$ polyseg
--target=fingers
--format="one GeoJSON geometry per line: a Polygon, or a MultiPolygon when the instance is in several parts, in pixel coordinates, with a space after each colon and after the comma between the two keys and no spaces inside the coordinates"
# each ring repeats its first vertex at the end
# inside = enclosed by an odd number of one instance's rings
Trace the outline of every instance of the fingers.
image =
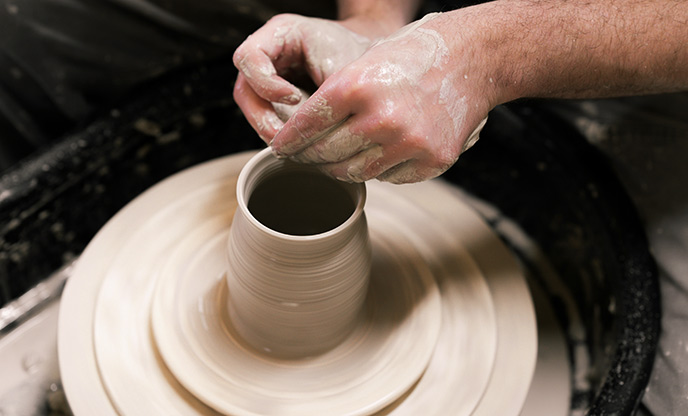
{"type": "MultiPolygon", "coordinates": [[[[434,178],[441,175],[452,165],[457,161],[455,159],[450,163],[432,163],[422,158],[414,158],[398,164],[378,175],[376,178],[381,181],[397,184],[414,183],[434,178]]],[[[464,142],[460,153],[462,153],[474,145],[479,139],[479,135],[487,120],[487,116],[480,121],[478,125],[464,142]]]]}
{"type": "Polygon", "coordinates": [[[379,145],[374,145],[345,161],[337,163],[321,165],[320,169],[336,179],[347,182],[363,182],[373,179],[396,184],[416,183],[439,176],[445,169],[429,169],[420,159],[412,159],[399,161],[397,158],[385,156],[384,148],[379,145]]]}
{"type": "Polygon", "coordinates": [[[348,119],[343,123],[328,134],[312,144],[299,153],[296,153],[292,158],[300,163],[318,164],[335,163],[344,161],[367,149],[372,146],[371,141],[362,134],[353,134],[350,127],[357,121],[355,116],[348,119]]]}
{"type": "Polygon", "coordinates": [[[287,104],[296,104],[301,98],[299,89],[278,75],[271,59],[260,50],[256,50],[255,52],[243,57],[238,58],[235,52],[235,64],[255,93],[265,100],[272,102],[277,102],[287,104]]]}
{"type": "Polygon", "coordinates": [[[298,43],[298,36],[293,35],[292,32],[298,30],[298,24],[290,17],[281,16],[273,19],[256,32],[247,38],[236,50],[233,56],[234,64],[246,80],[256,94],[266,101],[288,104],[295,104],[300,100],[301,94],[298,88],[283,78],[278,74],[277,61],[281,61],[280,65],[287,66],[302,59],[301,50],[292,43],[298,43]]]}
{"type": "Polygon", "coordinates": [[[351,98],[351,83],[339,82],[342,77],[330,78],[286,123],[270,144],[279,156],[290,157],[299,162],[319,165],[320,169],[336,179],[351,182],[362,182],[375,178],[397,183],[417,182],[442,172],[429,172],[419,160],[427,160],[430,152],[426,136],[418,137],[413,131],[415,124],[407,118],[399,119],[394,112],[389,114],[389,105],[377,106],[369,100],[362,100],[363,104],[351,98]],[[354,110],[361,110],[361,114],[356,114],[354,110]]]}
{"type": "Polygon", "coordinates": [[[389,169],[376,177],[380,181],[398,184],[414,183],[433,178],[439,176],[444,170],[430,170],[423,166],[419,160],[413,159],[401,163],[389,169]]]}
{"type": "MultiPolygon", "coordinates": [[[[351,103],[346,98],[337,88],[328,86],[327,82],[306,101],[302,105],[291,117],[280,131],[274,138],[271,144],[274,152],[282,156],[294,156],[300,153],[310,146],[336,132],[346,121],[353,114],[350,108],[351,103]]],[[[306,158],[315,156],[307,154],[306,158]]],[[[312,153],[318,153],[315,149],[312,153]]]]}
{"type": "Polygon", "coordinates": [[[290,157],[299,162],[315,164],[334,177],[345,181],[362,182],[373,178],[396,183],[416,182],[437,176],[454,163],[460,153],[475,143],[484,120],[467,138],[468,123],[474,123],[474,116],[464,102],[472,96],[464,84],[446,76],[437,66],[439,55],[436,36],[427,35],[432,31],[424,30],[422,41],[430,36],[433,48],[411,36],[393,37],[363,52],[369,43],[357,40],[345,28],[330,22],[282,15],[272,19],[235,51],[234,61],[240,72],[235,88],[235,99],[253,127],[278,156],[290,157]],[[295,68],[306,69],[305,74],[320,86],[309,99],[284,78],[295,68]],[[337,53],[346,50],[356,50],[345,56],[337,53]],[[326,59],[319,55],[327,51],[326,59]],[[286,109],[281,120],[282,108],[286,109]]]}
{"type": "MultiPolygon", "coordinates": [[[[350,182],[362,182],[372,179],[398,184],[418,182],[434,178],[440,175],[456,162],[458,155],[445,149],[441,151],[428,146],[427,139],[406,137],[402,140],[394,140],[389,137],[402,137],[389,131],[355,134],[351,131],[364,131],[361,127],[363,116],[353,116],[298,153],[291,157],[298,162],[317,164],[322,171],[339,180],[350,182]]],[[[485,121],[484,119],[466,141],[475,141],[485,121]]]]}
{"type": "Polygon", "coordinates": [[[391,167],[389,160],[385,160],[383,149],[381,145],[374,145],[341,162],[319,165],[322,171],[339,180],[347,182],[362,182],[376,177],[383,172],[391,167]]]}
{"type": "Polygon", "coordinates": [[[271,103],[263,99],[255,93],[248,83],[244,75],[240,73],[236,81],[233,94],[235,101],[246,117],[247,120],[265,143],[270,143],[279,130],[283,127],[284,123],[280,119],[271,103]]]}
{"type": "Polygon", "coordinates": [[[384,144],[385,140],[372,140],[364,134],[353,133],[352,129],[360,128],[357,124],[358,120],[357,116],[352,116],[343,122],[331,128],[318,139],[300,152],[291,156],[293,160],[303,163],[317,164],[322,171],[337,179],[348,182],[363,182],[378,177],[398,165],[406,163],[404,157],[411,157],[410,149],[393,144],[384,144]]]}

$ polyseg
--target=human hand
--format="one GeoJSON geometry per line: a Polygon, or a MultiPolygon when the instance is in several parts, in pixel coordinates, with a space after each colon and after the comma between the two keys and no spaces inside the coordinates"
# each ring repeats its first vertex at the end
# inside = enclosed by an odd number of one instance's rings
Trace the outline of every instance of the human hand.
{"type": "Polygon", "coordinates": [[[274,138],[271,145],[276,154],[302,162],[318,164],[327,173],[340,180],[359,182],[374,178],[395,183],[417,182],[437,176],[454,164],[460,154],[474,143],[492,105],[482,84],[469,79],[470,64],[451,58],[450,50],[434,20],[440,15],[434,14],[408,25],[391,36],[374,44],[359,58],[325,80],[318,90],[296,111],[274,138]]]}
{"type": "MultiPolygon", "coordinates": [[[[369,38],[346,28],[344,24],[331,21],[288,14],[275,16],[237,48],[233,58],[239,73],[234,90],[234,98],[249,122],[264,141],[269,142],[283,126],[283,121],[275,109],[274,102],[281,110],[286,105],[295,107],[306,99],[304,92],[292,83],[290,79],[306,76],[317,86],[339,69],[361,55],[372,42],[369,38]]],[[[363,25],[352,25],[358,28],[363,25]]]]}

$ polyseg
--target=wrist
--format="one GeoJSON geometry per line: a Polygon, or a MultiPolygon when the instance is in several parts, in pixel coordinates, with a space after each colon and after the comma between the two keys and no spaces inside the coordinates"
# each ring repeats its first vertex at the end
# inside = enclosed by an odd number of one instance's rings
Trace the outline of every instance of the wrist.
{"type": "Polygon", "coordinates": [[[456,10],[443,14],[448,18],[440,23],[446,25],[444,32],[449,34],[448,39],[452,66],[462,72],[456,74],[459,79],[464,78],[464,82],[487,102],[488,111],[498,105],[528,96],[530,92],[529,83],[533,82],[531,55],[537,45],[531,45],[523,40],[528,36],[520,31],[532,30],[521,23],[513,9],[518,6],[497,1],[456,10]]]}
{"type": "Polygon", "coordinates": [[[340,1],[338,13],[339,17],[339,22],[347,28],[372,39],[386,37],[411,21],[414,17],[417,11],[419,3],[417,0],[409,0],[401,2],[389,1],[348,0],[350,1],[340,1]]]}
{"type": "Polygon", "coordinates": [[[473,104],[476,114],[482,114],[481,118],[497,105],[511,100],[515,93],[508,88],[509,83],[502,62],[494,52],[488,52],[489,44],[489,27],[484,26],[484,20],[476,19],[471,7],[443,13],[432,14],[425,17],[426,22],[419,26],[427,35],[435,37],[441,44],[437,46],[437,50],[444,55],[438,68],[437,75],[442,77],[442,83],[451,83],[454,89],[469,102],[473,104]]]}
{"type": "Polygon", "coordinates": [[[372,40],[383,38],[396,31],[399,27],[404,26],[399,24],[397,20],[386,17],[380,18],[368,15],[355,15],[338,21],[341,25],[350,30],[366,37],[372,40]]]}

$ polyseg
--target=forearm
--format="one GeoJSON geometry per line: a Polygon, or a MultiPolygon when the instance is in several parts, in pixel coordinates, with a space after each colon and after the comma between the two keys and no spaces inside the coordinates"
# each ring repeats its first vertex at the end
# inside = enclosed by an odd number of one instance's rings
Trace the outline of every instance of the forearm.
{"type": "Polygon", "coordinates": [[[603,97],[688,90],[688,3],[680,0],[595,0],[584,2],[570,1],[500,0],[451,12],[431,21],[428,25],[437,25],[449,45],[454,66],[466,71],[462,76],[473,82],[481,83],[494,105],[522,97],[548,97],[571,98],[603,97]]]}

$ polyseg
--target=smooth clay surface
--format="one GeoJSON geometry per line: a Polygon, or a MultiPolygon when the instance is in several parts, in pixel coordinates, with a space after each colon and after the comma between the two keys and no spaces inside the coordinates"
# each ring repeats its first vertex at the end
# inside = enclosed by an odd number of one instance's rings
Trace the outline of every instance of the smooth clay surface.
{"type": "Polygon", "coordinates": [[[238,174],[252,154],[239,154],[204,164],[162,181],[125,207],[102,229],[83,254],[66,288],[61,303],[58,340],[60,364],[66,393],[75,415],[293,414],[494,415],[518,415],[526,397],[535,365],[537,338],[533,306],[523,274],[516,261],[488,226],[445,184],[438,180],[403,187],[369,182],[366,210],[373,253],[370,286],[357,326],[345,340],[325,354],[297,360],[278,359],[246,347],[227,319],[224,246],[237,204],[235,193],[238,174]]]}
{"type": "Polygon", "coordinates": [[[227,247],[227,283],[229,294],[228,307],[230,320],[241,338],[258,351],[277,357],[296,359],[321,354],[339,345],[358,325],[361,309],[367,293],[371,266],[371,248],[364,208],[366,194],[364,185],[343,183],[327,177],[314,167],[276,158],[269,149],[264,149],[247,163],[239,176],[236,194],[238,205],[231,225],[227,247]]]}

